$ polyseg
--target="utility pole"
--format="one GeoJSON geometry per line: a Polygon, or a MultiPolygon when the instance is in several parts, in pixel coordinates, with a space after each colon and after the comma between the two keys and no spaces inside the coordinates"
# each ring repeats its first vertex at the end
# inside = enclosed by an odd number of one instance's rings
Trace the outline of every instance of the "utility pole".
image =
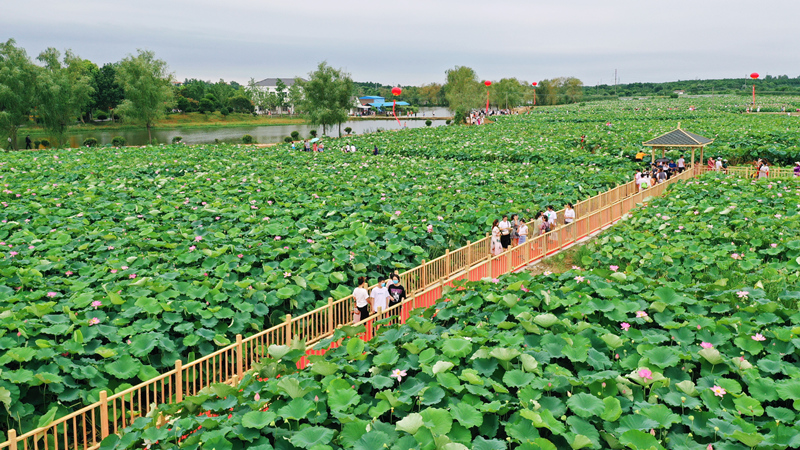
{"type": "Polygon", "coordinates": [[[617,97],[617,69],[615,69],[614,81],[615,93],[615,97],[617,97]]]}

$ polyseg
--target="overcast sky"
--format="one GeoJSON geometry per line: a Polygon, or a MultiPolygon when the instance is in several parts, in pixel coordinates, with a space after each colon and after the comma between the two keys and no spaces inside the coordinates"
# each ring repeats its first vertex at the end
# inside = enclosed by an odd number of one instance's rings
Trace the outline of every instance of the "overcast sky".
{"type": "Polygon", "coordinates": [[[674,0],[669,2],[657,0],[489,0],[363,1],[257,0],[0,0],[0,40],[14,39],[34,57],[45,48],[69,49],[99,65],[117,61],[140,48],[152,50],[167,63],[177,79],[234,80],[244,84],[251,78],[304,76],[323,60],[350,73],[354,80],[406,85],[444,81],[444,71],[460,64],[474,68],[482,79],[497,80],[508,76],[530,81],[562,76],[578,76],[586,85],[613,84],[615,68],[621,83],[706,78],[738,78],[755,71],[761,74],[800,76],[800,25],[800,0],[674,0]]]}

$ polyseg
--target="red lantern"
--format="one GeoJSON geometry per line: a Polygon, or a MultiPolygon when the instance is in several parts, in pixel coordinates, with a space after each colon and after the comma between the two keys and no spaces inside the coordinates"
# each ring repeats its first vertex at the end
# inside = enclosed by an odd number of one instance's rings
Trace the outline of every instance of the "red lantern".
{"type": "Polygon", "coordinates": [[[751,73],[750,76],[753,79],[757,79],[759,76],[759,74],[754,72],[755,73],[751,73]]]}
{"type": "Polygon", "coordinates": [[[537,86],[538,83],[536,82],[532,82],[532,86],[535,86],[533,87],[537,86]]]}
{"type": "Polygon", "coordinates": [[[396,96],[398,96],[402,93],[402,89],[399,87],[394,87],[391,89],[391,93],[396,96]]]}
{"type": "Polygon", "coordinates": [[[484,81],[485,86],[489,87],[490,85],[491,87],[492,82],[488,80],[484,81]]]}

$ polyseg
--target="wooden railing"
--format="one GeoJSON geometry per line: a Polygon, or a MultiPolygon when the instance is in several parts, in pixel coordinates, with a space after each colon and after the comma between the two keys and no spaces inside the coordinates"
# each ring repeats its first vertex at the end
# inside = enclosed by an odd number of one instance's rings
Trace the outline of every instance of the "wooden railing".
{"type": "MultiPolygon", "coordinates": [[[[286,316],[284,323],[245,338],[237,334],[235,343],[206,356],[185,364],[178,359],[173,369],[145,382],[110,396],[101,390],[99,401],[58,419],[44,427],[19,435],[13,429],[8,431],[8,440],[0,445],[0,449],[67,449],[86,450],[98,448],[100,441],[112,433],[119,433],[137,418],[145,416],[159,404],[181,402],[185,396],[190,396],[215,383],[237,383],[254,365],[267,356],[267,348],[272,344],[285,345],[297,340],[305,342],[308,347],[330,336],[340,325],[352,323],[352,313],[355,302],[352,295],[338,300],[329,299],[327,305],[296,317],[286,316]]],[[[457,280],[476,281],[488,277],[493,278],[522,268],[562,249],[614,222],[647,198],[662,195],[671,184],[688,179],[705,172],[705,168],[697,167],[639,193],[632,181],[575,204],[576,220],[544,235],[538,236],[497,256],[491,254],[488,236],[420,265],[401,274],[401,281],[408,291],[407,301],[360,321],[367,327],[361,338],[371,339],[378,323],[404,323],[413,309],[432,306],[442,297],[442,288],[457,280]]],[[[731,168],[729,172],[748,176],[747,169],[731,168]]],[[[794,175],[789,171],[774,171],[771,177],[794,175]]],[[[307,350],[307,354],[323,354],[326,350],[307,350]]],[[[304,357],[297,365],[303,369],[308,363],[304,357]]],[[[563,209],[558,214],[558,223],[563,223],[563,209]]]]}

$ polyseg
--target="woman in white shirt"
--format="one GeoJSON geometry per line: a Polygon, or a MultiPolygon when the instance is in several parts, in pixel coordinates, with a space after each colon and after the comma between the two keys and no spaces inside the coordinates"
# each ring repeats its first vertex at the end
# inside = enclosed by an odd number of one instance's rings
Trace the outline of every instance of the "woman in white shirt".
{"type": "Polygon", "coordinates": [[[362,276],[358,278],[358,284],[352,294],[355,300],[354,323],[356,323],[367,318],[370,314],[371,306],[369,300],[369,295],[367,289],[368,286],[366,277],[362,276]]]}
{"type": "Polygon", "coordinates": [[[517,232],[519,241],[518,244],[520,245],[524,244],[527,240],[528,232],[528,227],[524,219],[520,219],[520,221],[517,232]]]}
{"type": "Polygon", "coordinates": [[[762,163],[761,167],[759,169],[759,178],[767,178],[769,175],[769,168],[767,164],[766,163],[762,163]]]}
{"type": "Polygon", "coordinates": [[[575,213],[573,205],[571,203],[567,203],[565,209],[564,215],[564,219],[565,225],[567,225],[574,222],[575,218],[575,213]]]}
{"type": "Polygon", "coordinates": [[[491,235],[491,245],[490,250],[493,255],[499,255],[503,250],[502,245],[500,239],[501,233],[498,225],[499,221],[495,219],[492,226],[491,235]]]}
{"type": "Polygon", "coordinates": [[[372,289],[371,296],[373,300],[373,312],[377,313],[380,310],[386,310],[388,307],[388,300],[390,296],[387,281],[385,280],[379,283],[376,287],[372,289]]]}

